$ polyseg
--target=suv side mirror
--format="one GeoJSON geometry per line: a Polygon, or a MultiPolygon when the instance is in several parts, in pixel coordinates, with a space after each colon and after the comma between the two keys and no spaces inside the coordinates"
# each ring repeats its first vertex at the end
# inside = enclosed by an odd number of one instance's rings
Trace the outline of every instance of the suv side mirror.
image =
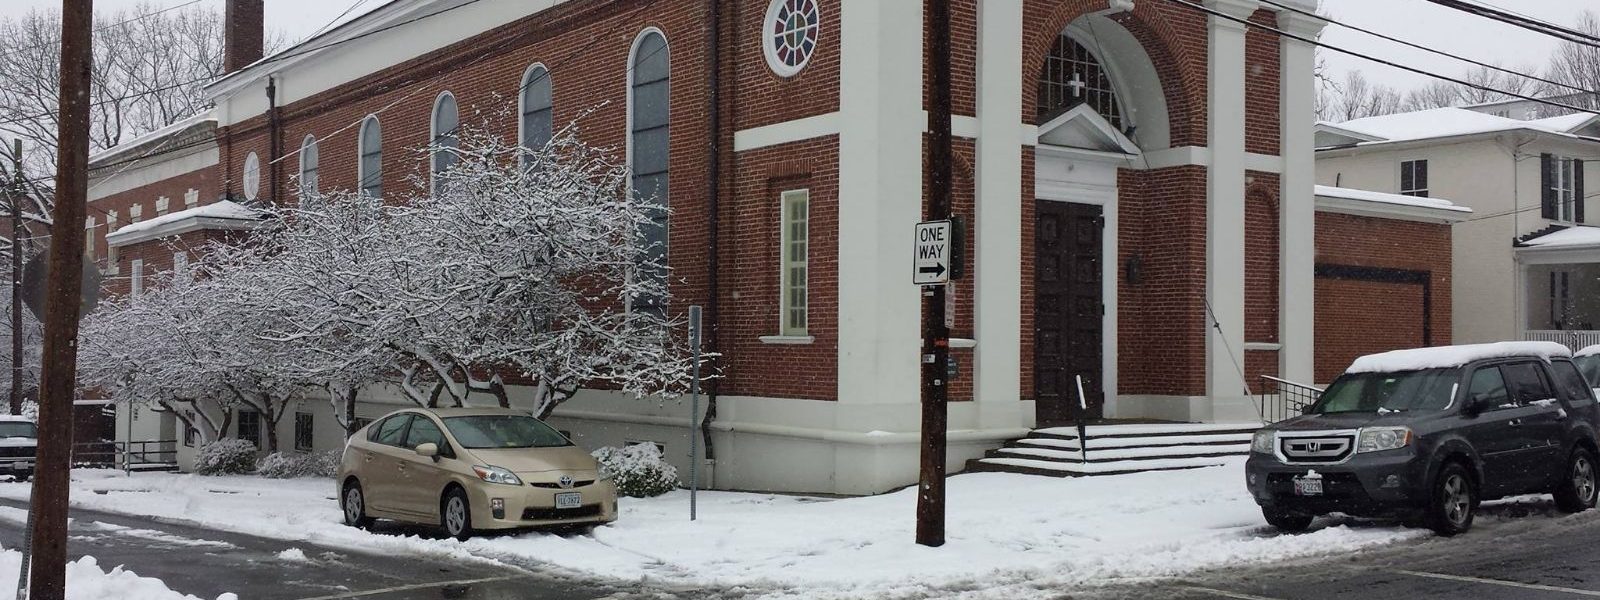
{"type": "Polygon", "coordinates": [[[425,457],[437,459],[439,452],[437,444],[429,442],[421,444],[415,447],[415,452],[419,455],[425,457]]]}
{"type": "Polygon", "coordinates": [[[1465,399],[1462,409],[1462,415],[1469,417],[1476,417],[1484,411],[1488,400],[1485,398],[1468,395],[1465,399]]]}

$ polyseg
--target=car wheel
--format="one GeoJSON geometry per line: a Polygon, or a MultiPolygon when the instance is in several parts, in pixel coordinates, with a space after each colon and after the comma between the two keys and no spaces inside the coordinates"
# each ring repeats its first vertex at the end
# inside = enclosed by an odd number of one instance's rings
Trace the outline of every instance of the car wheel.
{"type": "Polygon", "coordinates": [[[345,525],[349,526],[364,529],[370,526],[373,520],[365,512],[365,498],[363,490],[358,481],[352,480],[344,487],[342,502],[345,525]]]}
{"type": "Polygon", "coordinates": [[[441,508],[441,525],[447,535],[461,541],[469,539],[472,534],[470,504],[466,494],[461,488],[452,488],[445,494],[441,508]]]}
{"type": "Polygon", "coordinates": [[[1596,460],[1592,452],[1582,447],[1575,449],[1570,458],[1562,481],[1554,493],[1557,506],[1562,511],[1570,513],[1580,512],[1595,507],[1597,494],[1600,489],[1600,480],[1597,476],[1596,460]]]}
{"type": "Polygon", "coordinates": [[[1435,478],[1427,510],[1428,527],[1443,536],[1451,536],[1465,532],[1471,527],[1477,505],[1477,495],[1471,475],[1463,465],[1457,462],[1445,463],[1435,478]]]}
{"type": "Polygon", "coordinates": [[[1266,521],[1271,525],[1281,531],[1291,533],[1298,533],[1307,530],[1315,517],[1311,515],[1301,514],[1271,509],[1263,508],[1262,511],[1266,521]]]}

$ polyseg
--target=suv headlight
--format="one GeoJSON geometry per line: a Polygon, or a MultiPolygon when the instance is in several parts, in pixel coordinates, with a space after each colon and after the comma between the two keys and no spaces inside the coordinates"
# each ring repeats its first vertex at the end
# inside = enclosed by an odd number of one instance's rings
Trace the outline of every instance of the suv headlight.
{"type": "Polygon", "coordinates": [[[504,468],[493,466],[474,466],[473,470],[481,479],[487,482],[500,484],[521,486],[522,482],[515,474],[504,468]]]}
{"type": "Polygon", "coordinates": [[[1412,435],[1411,430],[1407,427],[1375,427],[1361,429],[1357,449],[1358,453],[1392,450],[1402,448],[1408,445],[1412,435]]]}
{"type": "Polygon", "coordinates": [[[1272,454],[1274,451],[1275,431],[1263,430],[1254,431],[1251,446],[1251,451],[1255,453],[1268,454],[1272,454]]]}

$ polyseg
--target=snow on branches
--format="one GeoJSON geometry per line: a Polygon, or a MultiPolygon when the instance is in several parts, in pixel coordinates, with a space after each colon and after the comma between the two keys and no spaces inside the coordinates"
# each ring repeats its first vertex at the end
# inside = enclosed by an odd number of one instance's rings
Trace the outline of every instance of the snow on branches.
{"type": "Polygon", "coordinates": [[[603,387],[641,396],[674,394],[688,386],[692,360],[684,339],[682,319],[661,308],[670,298],[662,249],[651,247],[643,233],[665,209],[628,200],[627,170],[566,132],[538,151],[509,145],[496,136],[463,131],[459,147],[432,150],[457,154],[454,166],[412,197],[376,199],[350,193],[306,194],[293,206],[263,208],[263,224],[247,237],[207,247],[193,270],[140,297],[111,300],[85,324],[85,383],[119,399],[196,412],[212,434],[227,428],[214,422],[240,406],[260,411],[270,434],[288,404],[316,396],[329,399],[341,424],[351,429],[356,391],[375,385],[389,385],[420,406],[464,405],[475,392],[510,407],[507,379],[529,387],[532,413],[543,418],[583,387],[603,387]]]}

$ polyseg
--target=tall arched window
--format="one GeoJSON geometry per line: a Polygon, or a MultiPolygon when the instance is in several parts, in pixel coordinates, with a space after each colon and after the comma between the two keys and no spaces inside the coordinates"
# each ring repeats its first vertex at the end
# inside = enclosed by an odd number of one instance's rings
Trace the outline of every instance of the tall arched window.
{"type": "Polygon", "coordinates": [[[526,71],[520,86],[520,144],[526,149],[538,149],[544,146],[553,136],[552,119],[552,87],[549,71],[542,65],[535,64],[526,71]]]}
{"type": "Polygon", "coordinates": [[[316,138],[312,135],[307,135],[304,139],[301,147],[299,169],[299,183],[302,193],[316,194],[318,190],[319,153],[316,138]]]}
{"type": "MultiPolygon", "coordinates": [[[[631,186],[635,201],[651,207],[652,222],[642,228],[641,236],[649,248],[647,258],[655,258],[658,265],[666,265],[668,235],[668,199],[670,57],[667,42],[661,32],[651,28],[638,37],[630,57],[629,114],[629,164],[632,174],[631,186]]],[[[645,298],[638,301],[648,307],[661,308],[659,298],[645,298]]],[[[647,274],[665,280],[667,273],[663,268],[647,274]]]]}
{"type": "Polygon", "coordinates": [[[459,114],[456,100],[451,92],[445,91],[437,97],[434,107],[431,126],[431,132],[433,189],[437,192],[438,175],[446,171],[455,164],[457,157],[451,150],[458,146],[458,137],[459,114]]]}
{"type": "Polygon", "coordinates": [[[360,132],[358,176],[358,190],[371,197],[382,197],[382,138],[380,122],[374,114],[364,119],[360,132]]]}
{"type": "Polygon", "coordinates": [[[1044,118],[1086,103],[1119,130],[1125,130],[1123,111],[1109,76],[1099,60],[1091,51],[1063,31],[1058,36],[1045,64],[1039,80],[1038,91],[1037,116],[1044,118]]]}

